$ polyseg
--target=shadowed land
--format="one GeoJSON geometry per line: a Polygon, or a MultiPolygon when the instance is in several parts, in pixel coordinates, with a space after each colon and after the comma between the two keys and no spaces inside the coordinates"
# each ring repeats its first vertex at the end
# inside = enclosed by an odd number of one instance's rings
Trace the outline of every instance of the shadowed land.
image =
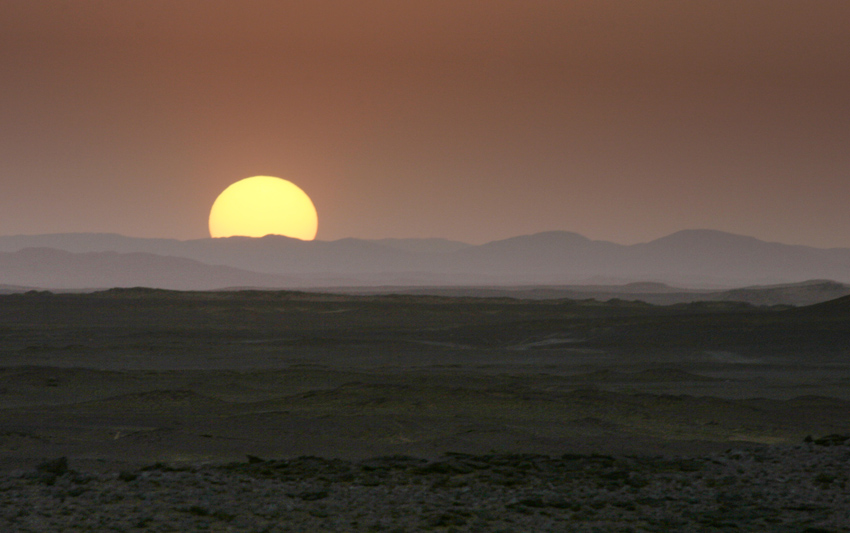
{"type": "Polygon", "coordinates": [[[8,466],[60,455],[101,464],[234,460],[249,454],[266,457],[316,455],[354,459],[393,453],[435,458],[446,452],[483,453],[695,453],[751,443],[799,443],[805,436],[847,432],[850,373],[850,300],[845,298],[807,307],[757,307],[747,304],[715,302],[659,306],[623,301],[526,300],[421,296],[352,296],[283,292],[187,293],[127,288],[90,294],[32,293],[2,296],[2,371],[0,375],[0,446],[8,466]]]}
{"type": "Polygon", "coordinates": [[[807,307],[761,307],[735,302],[708,302],[662,306],[618,300],[546,300],[400,295],[364,296],[278,292],[183,293],[145,289],[125,289],[86,294],[25,293],[0,297],[0,529],[19,531],[80,531],[110,528],[127,531],[664,531],[846,531],[850,510],[848,495],[850,445],[850,301],[847,297],[807,307]]]}

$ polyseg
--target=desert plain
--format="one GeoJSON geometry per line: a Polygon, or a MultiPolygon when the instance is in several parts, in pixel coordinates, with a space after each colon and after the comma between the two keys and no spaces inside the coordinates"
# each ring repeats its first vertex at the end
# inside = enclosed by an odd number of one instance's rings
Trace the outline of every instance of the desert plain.
{"type": "Polygon", "coordinates": [[[765,305],[718,301],[657,305],[625,300],[538,300],[397,294],[361,295],[279,291],[180,292],[149,289],[116,289],[80,294],[29,293],[0,295],[0,528],[10,531],[785,531],[850,531],[850,299],[846,297],[807,306],[765,305]]]}

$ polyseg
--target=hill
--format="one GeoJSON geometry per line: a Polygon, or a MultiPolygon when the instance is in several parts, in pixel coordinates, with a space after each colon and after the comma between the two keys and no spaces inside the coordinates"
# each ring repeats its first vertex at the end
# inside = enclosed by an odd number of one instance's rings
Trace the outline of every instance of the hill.
{"type": "MultiPolygon", "coordinates": [[[[850,249],[825,249],[766,242],[750,237],[709,230],[687,230],[644,244],[626,245],[591,240],[570,232],[547,232],[473,245],[438,239],[348,239],[307,242],[275,235],[257,239],[239,237],[182,241],[170,239],[142,239],[109,234],[66,234],[0,237],[0,251],[11,253],[30,248],[47,248],[77,254],[93,253],[146,254],[172,258],[172,267],[161,267],[159,280],[169,287],[198,288],[175,279],[163,278],[165,272],[176,267],[176,258],[243,271],[237,277],[232,270],[228,275],[241,284],[276,288],[282,281],[292,287],[405,285],[410,286],[462,285],[471,286],[572,285],[616,285],[634,282],[662,283],[673,286],[720,290],[736,287],[797,283],[821,279],[850,284],[850,249]],[[249,283],[247,272],[278,277],[255,276],[249,283]]],[[[17,274],[0,267],[0,284],[30,284],[30,279],[42,287],[60,288],[52,284],[64,278],[17,274]]],[[[127,271],[111,273],[129,284],[132,271],[141,276],[135,285],[143,284],[145,269],[126,264],[127,271]]]]}
{"type": "Polygon", "coordinates": [[[243,285],[282,286],[291,285],[294,281],[281,276],[253,273],[230,267],[207,265],[190,259],[175,257],[167,257],[146,253],[91,252],[83,253],[74,253],[46,248],[28,248],[17,252],[0,252],[0,271],[4,283],[44,288],[83,289],[142,286],[186,290],[205,290],[243,285]]]}
{"type": "Polygon", "coordinates": [[[401,286],[369,288],[328,288],[332,291],[365,294],[386,294],[390,293],[460,297],[513,298],[527,300],[570,299],[576,300],[591,299],[605,301],[613,299],[636,300],[658,305],[668,305],[701,301],[742,302],[763,306],[780,305],[805,306],[850,295],[850,286],[827,280],[811,280],[806,282],[763,286],[752,286],[727,290],[689,289],[678,288],[658,283],[632,283],[620,285],[588,285],[479,287],[469,286],[443,287],[407,287],[401,286]]]}

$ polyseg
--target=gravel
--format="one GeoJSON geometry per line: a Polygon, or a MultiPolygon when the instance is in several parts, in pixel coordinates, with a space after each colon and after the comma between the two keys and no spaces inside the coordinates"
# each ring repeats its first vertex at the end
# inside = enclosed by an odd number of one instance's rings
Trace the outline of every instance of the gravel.
{"type": "Polygon", "coordinates": [[[0,531],[19,532],[71,531],[162,532],[210,531],[214,532],[431,531],[527,532],[532,531],[620,532],[655,531],[719,531],[832,532],[850,531],[850,440],[840,435],[791,446],[764,446],[689,457],[582,455],[549,456],[506,454],[479,455],[449,454],[432,461],[403,456],[382,457],[359,461],[302,457],[286,460],[265,460],[250,456],[242,463],[191,465],[158,464],[117,472],[80,472],[62,458],[46,461],[34,469],[0,472],[0,531]]]}

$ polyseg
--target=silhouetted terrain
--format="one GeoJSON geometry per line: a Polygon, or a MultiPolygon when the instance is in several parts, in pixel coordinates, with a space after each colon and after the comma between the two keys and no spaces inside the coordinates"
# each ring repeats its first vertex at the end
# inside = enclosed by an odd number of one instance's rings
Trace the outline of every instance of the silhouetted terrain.
{"type": "MultiPolygon", "coordinates": [[[[191,259],[142,253],[91,252],[73,253],[47,248],[27,248],[18,252],[0,252],[0,272],[5,280],[15,283],[0,286],[0,294],[18,293],[40,288],[69,291],[90,291],[105,287],[143,287],[179,290],[212,290],[224,288],[302,288],[352,294],[398,294],[477,297],[503,297],[521,299],[595,299],[603,301],[613,299],[635,300],[664,305],[702,301],[736,301],[764,305],[806,305],[825,301],[850,294],[850,286],[826,280],[813,280],[800,283],[745,287],[727,290],[683,289],[650,282],[614,285],[530,286],[517,287],[472,285],[438,286],[395,285],[315,287],[305,277],[255,273],[231,267],[208,265],[191,259]]],[[[332,278],[324,281],[341,283],[347,281],[332,278]]],[[[396,282],[410,281],[401,276],[396,282]]]]}
{"type": "Polygon", "coordinates": [[[535,300],[550,299],[594,299],[602,301],[617,299],[645,302],[660,305],[668,305],[701,301],[717,301],[744,302],[756,305],[809,305],[850,295],[850,285],[823,280],[812,280],[807,282],[764,286],[753,286],[727,290],[691,289],[676,288],[657,283],[634,283],[622,285],[589,285],[498,287],[477,286],[473,287],[411,287],[335,288],[334,290],[355,294],[399,294],[471,297],[497,297],[535,300]]]}
{"type": "MultiPolygon", "coordinates": [[[[280,291],[181,292],[138,288],[75,294],[34,292],[0,296],[0,527],[21,531],[95,529],[105,520],[126,530],[258,529],[315,531],[430,530],[488,531],[493,530],[702,530],[841,531],[850,506],[847,496],[850,395],[850,297],[804,307],[765,306],[719,301],[657,306],[641,302],[394,295],[350,295],[280,291]]],[[[667,287],[640,284],[631,290],[665,294],[667,287]]]]}
{"type": "Polygon", "coordinates": [[[482,453],[492,448],[547,453],[566,448],[618,450],[723,445],[728,441],[796,442],[805,435],[844,431],[848,409],[850,302],[847,298],[802,308],[758,307],[742,303],[708,302],[662,306],[623,301],[523,300],[413,296],[354,296],[285,292],[188,293],[146,289],[115,289],[91,294],[28,293],[0,296],[0,322],[3,326],[0,420],[21,453],[82,453],[96,442],[111,459],[138,444],[137,457],[213,455],[318,453],[361,457],[379,453],[433,454],[448,450],[482,453]]]}
{"type": "MultiPolygon", "coordinates": [[[[634,282],[654,282],[677,286],[719,289],[749,285],[797,283],[815,279],[827,279],[850,284],[850,249],[822,249],[765,242],[754,238],[707,230],[688,230],[647,243],[628,246],[588,239],[569,232],[549,232],[497,241],[477,246],[439,239],[405,239],[316,241],[308,242],[282,237],[178,240],[132,238],[106,234],[70,234],[0,237],[0,251],[22,254],[25,248],[51,248],[76,254],[112,252],[122,254],[141,253],[189,259],[209,265],[225,266],[253,273],[253,278],[245,272],[235,286],[288,287],[459,285],[474,286],[512,285],[619,284],[634,282]],[[258,278],[256,273],[271,274],[286,278],[258,278]]],[[[56,274],[24,275],[14,267],[24,260],[6,254],[0,262],[0,282],[60,289],[81,286],[79,277],[61,278],[61,257],[54,257],[56,274]]],[[[150,265],[159,269],[156,286],[183,289],[227,287],[216,282],[233,279],[236,271],[203,275],[210,280],[203,286],[188,284],[170,271],[174,265],[150,265]]],[[[103,265],[105,257],[88,255],[83,258],[66,256],[65,260],[78,262],[88,259],[93,278],[113,267],[103,265]]],[[[134,272],[140,281],[128,285],[145,285],[138,271],[134,272]]],[[[108,283],[86,287],[109,288],[108,283]]]]}
{"type": "MultiPolygon", "coordinates": [[[[130,287],[139,286],[187,290],[200,290],[242,285],[267,286],[285,286],[294,282],[283,276],[251,272],[231,267],[207,265],[191,259],[137,252],[133,253],[97,252],[74,253],[48,248],[27,248],[18,252],[0,252],[0,279],[21,286],[60,289],[91,289],[109,287],[130,287]]],[[[5,292],[18,292],[13,287],[5,292]]]]}

